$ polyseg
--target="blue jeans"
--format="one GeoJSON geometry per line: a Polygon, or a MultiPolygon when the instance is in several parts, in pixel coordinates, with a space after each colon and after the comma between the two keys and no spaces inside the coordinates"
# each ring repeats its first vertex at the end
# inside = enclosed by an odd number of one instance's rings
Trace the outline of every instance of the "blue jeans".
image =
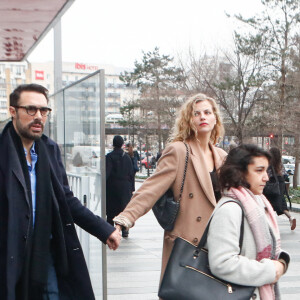
{"type": "Polygon", "coordinates": [[[59,293],[57,279],[56,271],[55,270],[54,263],[52,255],[50,255],[48,272],[48,276],[47,285],[44,290],[43,295],[43,300],[59,300],[59,293]]]}

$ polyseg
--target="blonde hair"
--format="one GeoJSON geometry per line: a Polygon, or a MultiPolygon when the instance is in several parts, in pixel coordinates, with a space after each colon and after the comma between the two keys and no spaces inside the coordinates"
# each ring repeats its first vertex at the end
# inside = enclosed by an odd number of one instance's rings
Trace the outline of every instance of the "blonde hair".
{"type": "Polygon", "coordinates": [[[218,142],[219,138],[223,136],[224,132],[224,128],[221,119],[219,109],[214,99],[207,96],[207,95],[199,93],[187,99],[187,100],[181,107],[170,137],[168,142],[182,141],[190,139],[197,138],[197,130],[193,122],[193,118],[192,118],[194,110],[195,104],[201,101],[205,101],[205,100],[209,101],[212,106],[213,112],[216,118],[216,123],[211,133],[210,140],[212,144],[216,144],[218,142]]]}

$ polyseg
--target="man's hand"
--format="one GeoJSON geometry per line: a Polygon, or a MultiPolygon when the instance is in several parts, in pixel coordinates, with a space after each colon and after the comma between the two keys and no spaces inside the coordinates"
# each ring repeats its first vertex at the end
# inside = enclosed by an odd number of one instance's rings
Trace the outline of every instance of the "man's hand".
{"type": "Polygon", "coordinates": [[[109,248],[113,250],[116,250],[119,246],[121,239],[121,235],[120,231],[116,229],[108,238],[106,242],[109,248]]]}

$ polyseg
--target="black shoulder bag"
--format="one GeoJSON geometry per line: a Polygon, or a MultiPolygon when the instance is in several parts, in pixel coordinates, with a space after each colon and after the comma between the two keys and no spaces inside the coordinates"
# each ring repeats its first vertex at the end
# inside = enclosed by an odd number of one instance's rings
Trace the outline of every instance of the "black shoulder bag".
{"type": "Polygon", "coordinates": [[[186,174],[189,156],[189,149],[186,143],[184,143],[186,150],[186,154],[184,172],[181,186],[180,193],[178,201],[175,200],[174,195],[171,188],[166,191],[158,200],[155,204],[152,209],[155,216],[157,220],[163,229],[167,231],[171,231],[174,227],[175,221],[180,207],[180,203],[182,195],[186,174]]]}
{"type": "MultiPolygon", "coordinates": [[[[240,300],[251,299],[252,296],[256,287],[238,285],[236,284],[230,283],[218,278],[211,273],[208,258],[208,251],[204,247],[206,243],[211,218],[197,247],[189,242],[179,237],[175,240],[173,249],[166,268],[158,293],[159,297],[165,300],[180,300],[184,299],[193,300],[240,300]]],[[[243,241],[244,227],[244,213],[242,208],[242,220],[241,224],[239,245],[241,250],[243,241]]],[[[239,202],[232,200],[223,203],[234,202],[242,206],[239,202]]]]}

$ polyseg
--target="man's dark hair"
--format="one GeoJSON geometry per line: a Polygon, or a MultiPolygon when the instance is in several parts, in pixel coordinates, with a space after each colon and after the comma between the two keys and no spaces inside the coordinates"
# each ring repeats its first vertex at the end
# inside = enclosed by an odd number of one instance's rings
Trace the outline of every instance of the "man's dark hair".
{"type": "Polygon", "coordinates": [[[124,140],[121,136],[117,135],[115,137],[114,135],[113,142],[113,146],[116,148],[121,148],[123,146],[124,142],[124,140]]]}
{"type": "Polygon", "coordinates": [[[231,188],[232,187],[237,188],[241,186],[248,188],[250,187],[249,183],[246,181],[245,177],[248,171],[248,165],[253,163],[253,158],[258,157],[265,157],[270,162],[271,157],[269,153],[255,145],[251,144],[244,144],[230,150],[226,159],[223,165],[219,171],[219,179],[220,185],[222,190],[231,188]]]}
{"type": "Polygon", "coordinates": [[[49,102],[48,95],[48,90],[44,87],[42,85],[36,84],[21,84],[23,85],[19,85],[10,95],[10,106],[17,106],[20,98],[21,93],[25,91],[36,92],[42,94],[46,97],[47,101],[47,103],[49,102]]]}

